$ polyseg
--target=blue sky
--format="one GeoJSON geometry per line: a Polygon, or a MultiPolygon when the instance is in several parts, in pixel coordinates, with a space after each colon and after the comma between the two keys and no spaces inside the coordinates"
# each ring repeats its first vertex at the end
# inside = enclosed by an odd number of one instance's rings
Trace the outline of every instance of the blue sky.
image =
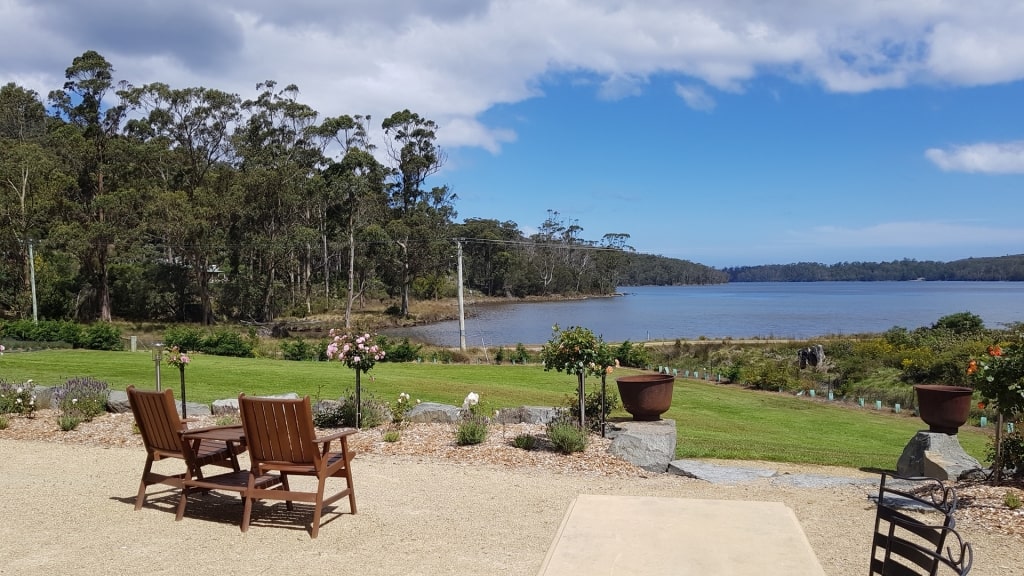
{"type": "Polygon", "coordinates": [[[608,233],[627,233],[636,250],[687,259],[718,267],[775,263],[952,259],[1024,253],[1022,186],[1024,182],[1024,4],[1004,0],[954,1],[794,0],[767,2],[752,0],[351,0],[347,1],[183,0],[172,3],[139,3],[132,0],[0,0],[0,83],[13,82],[45,94],[63,84],[63,70],[84,50],[97,50],[115,66],[117,79],[139,85],[160,80],[174,87],[205,86],[255,97],[255,83],[268,79],[299,85],[302,100],[326,115],[373,114],[375,127],[388,114],[406,107],[436,121],[449,162],[430,184],[448,184],[456,191],[459,216],[512,220],[529,233],[553,211],[583,227],[583,237],[596,240],[608,233]]]}

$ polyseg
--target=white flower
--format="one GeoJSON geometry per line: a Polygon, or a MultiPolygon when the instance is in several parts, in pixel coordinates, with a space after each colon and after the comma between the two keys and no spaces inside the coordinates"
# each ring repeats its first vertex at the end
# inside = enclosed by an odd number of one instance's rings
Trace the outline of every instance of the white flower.
{"type": "Polygon", "coordinates": [[[463,403],[463,409],[466,409],[479,403],[479,395],[473,392],[470,392],[465,399],[463,403]]]}
{"type": "Polygon", "coordinates": [[[77,397],[72,399],[72,404],[76,404],[78,401],[77,397]]]}
{"type": "Polygon", "coordinates": [[[21,394],[23,392],[23,388],[21,387],[16,388],[16,394],[21,394]]]}

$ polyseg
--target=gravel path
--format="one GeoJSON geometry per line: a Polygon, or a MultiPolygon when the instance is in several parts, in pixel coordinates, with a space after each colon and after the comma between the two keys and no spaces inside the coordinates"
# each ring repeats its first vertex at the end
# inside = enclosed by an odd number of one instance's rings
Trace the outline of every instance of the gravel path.
{"type": "MultiPolygon", "coordinates": [[[[140,447],[109,447],[0,438],[0,574],[24,576],[62,574],[176,574],[201,572],[226,575],[264,573],[389,575],[535,575],[570,502],[579,493],[782,501],[795,511],[827,575],[862,575],[866,568],[873,514],[869,486],[831,486],[811,489],[770,483],[768,479],[728,486],[668,475],[625,477],[530,467],[514,467],[426,456],[367,453],[357,456],[353,469],[360,514],[348,515],[347,503],[341,503],[314,541],[305,530],[310,508],[297,503],[297,516],[288,514],[281,503],[257,503],[249,533],[240,533],[241,502],[234,496],[206,495],[190,500],[185,520],[174,522],[177,495],[171,490],[157,492],[138,513],[132,507],[144,458],[140,447]]],[[[1024,556],[1019,538],[968,529],[964,531],[976,548],[974,576],[1024,574],[1024,556]]],[[[820,473],[825,469],[802,467],[799,471],[820,473]]]]}

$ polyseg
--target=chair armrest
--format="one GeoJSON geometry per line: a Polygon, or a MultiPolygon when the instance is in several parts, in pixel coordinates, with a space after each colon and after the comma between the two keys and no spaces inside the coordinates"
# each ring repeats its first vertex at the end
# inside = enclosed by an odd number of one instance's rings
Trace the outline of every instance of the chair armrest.
{"type": "Polygon", "coordinates": [[[358,430],[354,428],[347,428],[338,431],[331,434],[316,438],[315,442],[319,443],[328,442],[356,433],[358,430]]]}
{"type": "Polygon", "coordinates": [[[204,432],[213,430],[224,429],[240,429],[244,426],[241,424],[236,424],[232,425],[226,425],[212,426],[182,430],[180,433],[183,434],[190,434],[200,432],[204,432]]]}
{"type": "Polygon", "coordinates": [[[343,439],[343,446],[345,446],[345,438],[350,435],[355,434],[358,430],[354,428],[346,428],[325,436],[316,438],[315,442],[322,445],[321,450],[322,454],[328,454],[331,442],[338,439],[343,439]]]}

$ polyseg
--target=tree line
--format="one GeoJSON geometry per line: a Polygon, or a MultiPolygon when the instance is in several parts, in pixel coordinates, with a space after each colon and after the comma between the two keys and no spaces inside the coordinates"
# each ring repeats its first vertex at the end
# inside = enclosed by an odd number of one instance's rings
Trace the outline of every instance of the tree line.
{"type": "Polygon", "coordinates": [[[946,262],[906,259],[887,262],[843,262],[830,265],[806,262],[791,264],[734,267],[722,269],[730,282],[803,282],[826,281],[910,281],[914,280],[937,281],[1024,281],[1024,255],[1009,255],[1000,257],[969,258],[946,262]]]}
{"type": "Polygon", "coordinates": [[[325,117],[299,100],[298,86],[259,82],[254,99],[204,87],[175,88],[159,82],[137,86],[115,79],[115,68],[98,52],[86,51],[66,69],[64,86],[43,99],[35,92],[10,82],[0,92],[0,316],[27,317],[35,301],[41,318],[86,320],[137,319],[211,322],[215,319],[269,321],[281,315],[302,315],[344,308],[347,325],[354,306],[370,297],[394,299],[399,314],[408,315],[410,298],[433,298],[455,294],[457,253],[463,251],[465,285],[486,294],[514,296],[609,292],[622,282],[643,281],[625,233],[606,234],[599,240],[587,240],[579,223],[550,210],[536,233],[527,235],[514,222],[472,218],[458,224],[454,191],[433,181],[447,158],[436,140],[437,124],[409,110],[396,112],[379,123],[379,138],[371,138],[372,118],[367,115],[325,117]]]}

